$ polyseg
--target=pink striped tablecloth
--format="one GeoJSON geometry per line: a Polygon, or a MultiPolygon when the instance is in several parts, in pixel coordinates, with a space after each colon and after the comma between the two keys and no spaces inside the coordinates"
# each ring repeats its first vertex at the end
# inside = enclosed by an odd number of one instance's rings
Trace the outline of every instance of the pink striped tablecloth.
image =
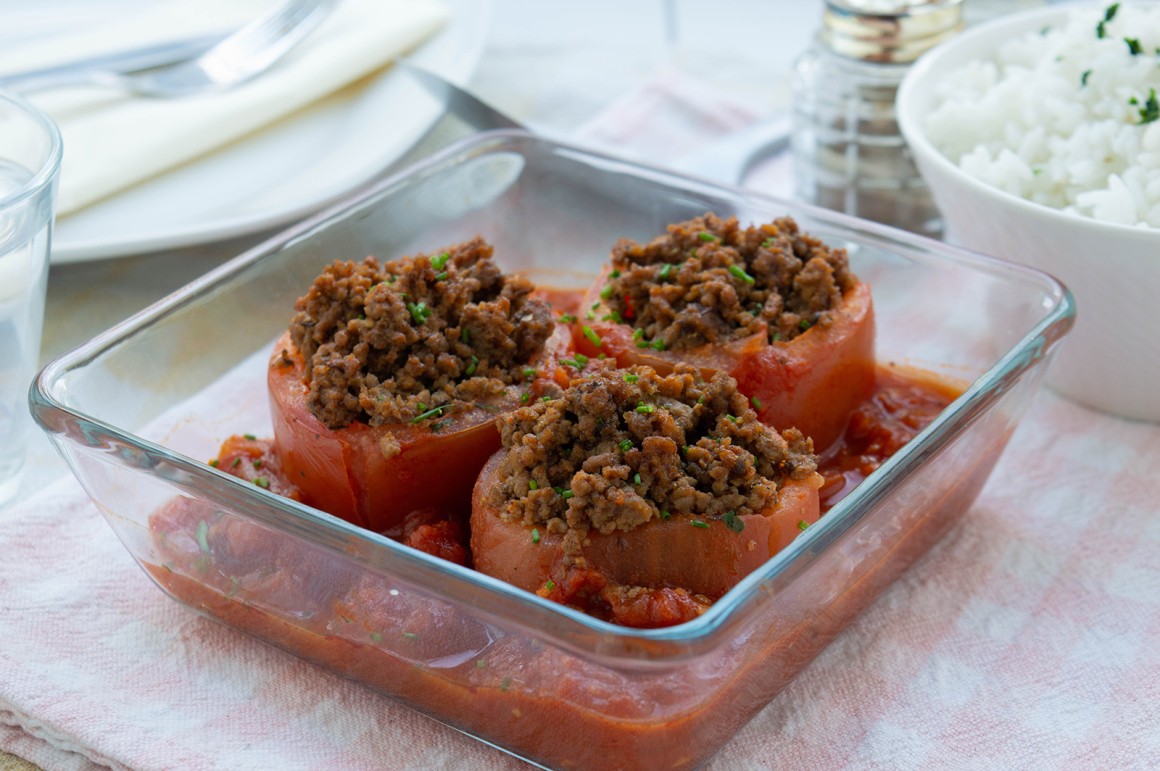
{"type": "MultiPolygon", "coordinates": [[[[1044,391],[1031,407],[988,485],[960,525],[892,587],[709,763],[714,768],[1141,768],[1160,767],[1160,426],[1100,415],[1044,391]]],[[[75,481],[65,480],[0,516],[0,748],[52,769],[117,768],[434,768],[501,769],[522,764],[359,687],[194,614],[163,596],[138,569],[75,481]]],[[[588,137],[656,154],[666,148],[640,139],[653,129],[678,152],[753,118],[740,108],[727,113],[695,85],[666,74],[587,128],[588,137]]]]}

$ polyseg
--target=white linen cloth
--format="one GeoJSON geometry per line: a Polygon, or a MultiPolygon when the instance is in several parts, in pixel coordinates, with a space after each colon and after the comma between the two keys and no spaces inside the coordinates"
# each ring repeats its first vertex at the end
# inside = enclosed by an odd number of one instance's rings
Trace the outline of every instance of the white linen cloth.
{"type": "MultiPolygon", "coordinates": [[[[445,22],[448,11],[436,0],[343,0],[325,21],[283,59],[259,77],[228,91],[172,100],[141,98],[108,88],[70,88],[31,94],[29,98],[59,123],[64,144],[58,210],[63,216],[228,144],[374,72],[422,42],[445,22]]],[[[14,72],[149,43],[232,30],[272,6],[270,0],[174,0],[86,31],[0,51],[0,72],[14,72]]]]}

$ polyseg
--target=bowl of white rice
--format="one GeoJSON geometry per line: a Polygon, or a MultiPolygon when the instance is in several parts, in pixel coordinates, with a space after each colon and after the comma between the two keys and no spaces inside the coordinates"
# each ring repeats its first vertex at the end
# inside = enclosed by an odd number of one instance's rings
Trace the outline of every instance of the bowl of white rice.
{"type": "Polygon", "coordinates": [[[1046,375],[1051,386],[1076,401],[1129,418],[1160,421],[1160,25],[1160,4],[1082,4],[1015,14],[972,28],[925,54],[908,73],[898,93],[897,110],[900,127],[944,217],[948,239],[965,247],[1045,270],[1063,281],[1077,297],[1077,324],[1046,375]]]}

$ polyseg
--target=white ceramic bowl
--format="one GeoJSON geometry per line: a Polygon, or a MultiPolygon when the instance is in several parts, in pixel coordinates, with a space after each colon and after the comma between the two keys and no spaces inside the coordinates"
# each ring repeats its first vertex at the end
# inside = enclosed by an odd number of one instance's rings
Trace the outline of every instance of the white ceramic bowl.
{"type": "Polygon", "coordinates": [[[971,60],[989,58],[1003,42],[1063,21],[1070,11],[1064,6],[1012,15],[971,29],[924,55],[907,75],[899,91],[896,109],[900,127],[945,219],[950,240],[971,249],[1040,269],[1061,279],[1076,296],[1077,322],[1073,334],[1064,342],[1046,376],[1049,384],[1061,393],[1084,404],[1129,418],[1160,421],[1160,230],[1137,228],[1092,220],[1037,204],[1000,190],[968,175],[938,150],[927,137],[924,121],[935,103],[936,88],[949,72],[971,60]]]}

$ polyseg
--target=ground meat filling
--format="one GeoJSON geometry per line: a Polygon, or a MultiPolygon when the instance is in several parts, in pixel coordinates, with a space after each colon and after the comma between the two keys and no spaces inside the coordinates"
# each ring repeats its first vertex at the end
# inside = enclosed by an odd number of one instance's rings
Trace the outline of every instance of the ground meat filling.
{"type": "Polygon", "coordinates": [[[667,233],[643,245],[623,238],[612,249],[610,279],[601,294],[609,318],[637,328],[637,346],[665,350],[681,350],[763,334],[771,341],[789,341],[813,325],[829,326],[832,310],[858,279],[850,272],[845,249],[831,249],[814,237],[801,233],[795,220],[785,217],[768,224],[741,229],[736,218],[724,219],[710,214],[670,226],[667,233]]]}
{"type": "Polygon", "coordinates": [[[371,256],[359,263],[336,261],[316,280],[307,294],[298,300],[290,329],[291,338],[307,362],[308,403],[313,414],[328,427],[339,428],[358,420],[374,425],[405,422],[437,413],[446,416],[458,405],[495,399],[509,386],[527,377],[522,371],[540,353],[553,328],[548,304],[531,297],[534,287],[525,277],[504,275],[492,260],[493,248],[478,237],[440,253],[405,258],[383,264],[371,256]]]}
{"type": "Polygon", "coordinates": [[[499,418],[505,455],[491,502],[505,521],[544,526],[548,532],[565,534],[565,551],[575,554],[590,528],[605,534],[629,530],[653,520],[688,514],[731,522],[734,517],[765,511],[777,501],[779,485],[788,479],[805,479],[817,469],[811,442],[794,428],[780,433],[760,422],[731,377],[721,373],[706,383],[694,368],[679,364],[672,374],[663,378],[647,367],[602,371],[573,382],[559,398],[526,406],[499,418]]]}

